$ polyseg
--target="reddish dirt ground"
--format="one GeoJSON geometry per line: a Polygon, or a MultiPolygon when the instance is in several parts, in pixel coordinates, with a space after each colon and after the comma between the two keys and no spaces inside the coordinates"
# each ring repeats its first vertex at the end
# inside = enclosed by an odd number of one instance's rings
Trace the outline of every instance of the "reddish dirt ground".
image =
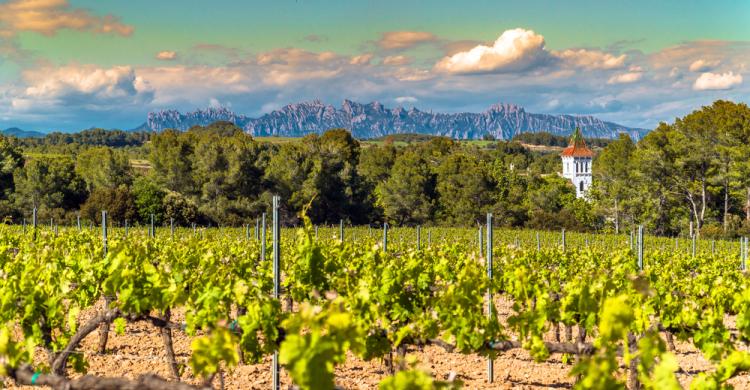
{"type": "MultiPolygon", "coordinates": [[[[450,354],[438,346],[428,346],[421,351],[415,348],[409,349],[407,355],[416,357],[421,367],[430,372],[438,379],[446,379],[451,375],[462,381],[465,389],[532,389],[571,388],[574,380],[567,374],[573,365],[562,363],[560,355],[553,355],[545,362],[536,364],[524,350],[513,350],[504,353],[495,360],[495,383],[487,383],[487,359],[477,355],[450,354]]],[[[79,349],[85,353],[89,364],[89,374],[104,376],[121,376],[133,378],[143,373],[152,372],[163,377],[171,377],[162,341],[157,329],[146,323],[128,324],[125,335],[118,335],[112,331],[110,335],[107,354],[99,355],[95,353],[100,335],[96,331],[85,339],[79,349]]],[[[374,389],[387,374],[384,364],[379,360],[366,362],[350,355],[345,364],[336,369],[336,385],[345,389],[374,389]]],[[[224,375],[225,389],[268,389],[271,382],[269,357],[263,364],[239,366],[224,375]]],[[[682,371],[678,376],[685,389],[699,372],[713,368],[690,343],[676,342],[677,349],[676,354],[682,371]]],[[[187,364],[190,348],[190,338],[180,331],[173,331],[174,346],[178,362],[187,364]]],[[[750,375],[744,373],[729,382],[739,389],[750,388],[750,375]]],[[[498,314],[504,319],[511,314],[510,303],[498,299],[498,314]]],[[[199,383],[187,367],[182,379],[190,383],[199,383]]],[[[289,388],[289,378],[282,372],[282,388],[289,388]]],[[[181,313],[177,310],[173,315],[173,321],[182,321],[181,313]]],[[[17,388],[11,381],[6,381],[6,387],[17,388]]],[[[46,356],[40,351],[37,358],[43,360],[46,356]]],[[[94,312],[87,312],[82,317],[89,317],[94,312]]],[[[218,378],[213,384],[218,388],[218,378]]],[[[732,325],[732,319],[728,319],[728,324],[732,325]]],[[[554,339],[550,331],[549,340],[554,339]]]]}

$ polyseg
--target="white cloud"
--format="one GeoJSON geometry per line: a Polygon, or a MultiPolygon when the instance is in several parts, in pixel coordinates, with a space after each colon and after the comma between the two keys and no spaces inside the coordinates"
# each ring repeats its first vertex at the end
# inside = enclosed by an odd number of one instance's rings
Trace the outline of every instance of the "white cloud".
{"type": "Polygon", "coordinates": [[[260,76],[244,68],[236,67],[188,66],[170,66],[166,67],[153,67],[139,68],[137,72],[140,78],[147,80],[150,86],[155,90],[154,103],[161,107],[168,107],[179,102],[187,101],[194,105],[202,105],[211,98],[216,98],[226,95],[232,95],[250,93],[258,88],[261,83],[260,76]]]}
{"type": "Polygon", "coordinates": [[[67,0],[11,0],[0,5],[0,36],[11,37],[22,31],[30,31],[49,36],[55,35],[59,30],[68,29],[105,34],[115,34],[128,37],[134,31],[133,27],[120,22],[118,18],[112,15],[99,16],[93,15],[83,8],[73,8],[67,0]]]}
{"type": "Polygon", "coordinates": [[[730,71],[725,73],[718,74],[709,72],[703,73],[698,77],[693,85],[693,90],[728,90],[742,83],[743,79],[742,75],[730,71]]]}
{"type": "Polygon", "coordinates": [[[467,51],[460,52],[442,59],[435,66],[435,70],[451,73],[475,73],[508,72],[525,70],[541,64],[548,60],[550,54],[544,49],[545,43],[544,37],[531,30],[517,28],[504,31],[492,46],[479,45],[467,51]]]}
{"type": "Polygon", "coordinates": [[[610,77],[607,82],[609,84],[623,84],[632,83],[641,80],[643,73],[641,72],[626,72],[628,73],[617,74],[610,77]]]}
{"type": "Polygon", "coordinates": [[[719,65],[720,61],[716,60],[711,61],[702,59],[698,59],[690,64],[689,69],[692,72],[705,72],[719,65]]]}
{"type": "Polygon", "coordinates": [[[388,73],[383,73],[382,76],[386,77],[390,77],[394,78],[399,81],[409,81],[413,82],[418,81],[423,81],[436,78],[435,76],[430,70],[407,67],[398,67],[394,72],[388,73]]]}
{"type": "Polygon", "coordinates": [[[406,56],[401,55],[397,55],[395,56],[388,56],[383,59],[383,63],[384,65],[395,66],[401,66],[409,64],[412,61],[406,56]]]}
{"type": "Polygon", "coordinates": [[[421,31],[390,31],[383,34],[380,40],[376,42],[379,47],[388,50],[398,50],[411,48],[421,44],[437,41],[437,37],[432,33],[421,31]]]}
{"type": "Polygon", "coordinates": [[[299,70],[281,70],[273,69],[268,71],[263,79],[268,84],[278,86],[282,86],[292,83],[290,82],[319,79],[330,79],[340,74],[341,70],[337,69],[299,70]]]}
{"type": "Polygon", "coordinates": [[[565,62],[574,66],[590,70],[597,69],[615,69],[623,67],[626,57],[625,53],[618,56],[598,50],[576,49],[568,49],[566,50],[552,53],[565,62]]]}
{"type": "Polygon", "coordinates": [[[373,54],[369,53],[365,53],[367,54],[363,54],[351,57],[350,61],[349,62],[350,65],[369,65],[373,57],[373,54]]]}
{"type": "Polygon", "coordinates": [[[105,99],[132,97],[148,91],[147,85],[135,73],[134,69],[129,66],[118,66],[110,68],[101,68],[94,66],[79,66],[72,65],[54,69],[44,68],[24,72],[23,76],[28,86],[25,91],[26,96],[45,99],[71,98],[76,96],[87,95],[105,99]]]}
{"type": "MultiPolygon", "coordinates": [[[[295,102],[317,98],[329,104],[348,98],[362,103],[376,100],[428,110],[458,112],[463,111],[480,112],[493,102],[504,101],[522,105],[530,112],[590,114],[625,125],[650,127],[658,122],[687,114],[693,108],[710,103],[716,94],[694,92],[691,88],[718,87],[733,89],[720,95],[724,98],[739,101],[747,100],[750,85],[736,82],[746,70],[741,64],[750,64],[750,44],[689,43],[680,48],[669,48],[657,55],[629,51],[625,54],[593,48],[563,48],[558,51],[546,50],[542,35],[523,29],[504,33],[493,43],[466,42],[456,55],[437,61],[450,68],[426,67],[407,52],[382,51],[352,55],[295,48],[282,48],[259,54],[211,45],[199,45],[202,50],[226,50],[220,60],[209,63],[190,60],[201,55],[198,46],[176,54],[181,63],[163,61],[160,66],[104,66],[71,64],[58,67],[46,65],[25,72],[20,80],[8,78],[0,82],[0,117],[11,118],[7,125],[41,129],[60,128],[76,130],[93,125],[112,127],[138,125],[150,110],[169,108],[185,111],[208,105],[227,105],[232,101],[235,112],[254,115],[295,102]],[[713,76],[734,79],[729,87],[698,81],[687,70],[696,59],[712,60],[721,59],[721,72],[713,76]],[[471,78],[459,75],[473,72],[471,78]],[[735,72],[722,75],[728,68],[735,72]]],[[[442,51],[439,40],[431,49],[442,51]]]]}
{"type": "Polygon", "coordinates": [[[415,97],[411,96],[402,96],[394,99],[397,103],[401,104],[410,103],[415,103],[419,100],[415,97]]]}
{"type": "Polygon", "coordinates": [[[259,65],[297,65],[311,63],[323,63],[330,62],[339,58],[337,54],[331,51],[317,52],[313,52],[298,48],[282,48],[259,54],[256,60],[259,65]]]}
{"type": "Polygon", "coordinates": [[[161,51],[157,53],[156,58],[160,60],[167,60],[167,61],[171,60],[175,60],[177,57],[177,53],[174,51],[161,51]]]}

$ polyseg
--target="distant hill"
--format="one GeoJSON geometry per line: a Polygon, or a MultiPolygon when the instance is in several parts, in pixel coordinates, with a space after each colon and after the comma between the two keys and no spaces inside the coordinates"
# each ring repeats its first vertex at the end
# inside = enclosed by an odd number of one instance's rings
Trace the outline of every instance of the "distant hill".
{"type": "Polygon", "coordinates": [[[195,125],[205,126],[216,121],[230,121],[254,136],[272,136],[297,137],[312,133],[321,133],[332,128],[345,128],[351,131],[356,138],[371,139],[394,134],[409,133],[450,137],[456,139],[481,139],[485,137],[508,140],[521,133],[545,131],[557,136],[568,136],[578,126],[587,138],[617,138],[620,133],[627,133],[636,141],[647,133],[648,129],[632,128],[601,120],[592,116],[538,114],[526,112],[524,108],[513,104],[494,104],[482,113],[437,113],[422,111],[416,108],[388,108],[377,102],[365,104],[345,100],[339,108],[316,101],[291,104],[257,118],[253,118],[239,114],[225,108],[211,108],[184,113],[174,110],[166,110],[149,113],[145,125],[139,126],[138,130],[161,131],[168,128],[186,130],[195,125]]]}
{"type": "MultiPolygon", "coordinates": [[[[569,137],[554,135],[547,132],[539,132],[537,133],[521,133],[514,136],[512,140],[531,145],[558,147],[567,147],[570,141],[569,137]]],[[[587,138],[586,141],[587,146],[603,148],[613,141],[609,138],[587,138]]]]}
{"type": "Polygon", "coordinates": [[[15,127],[0,131],[4,136],[13,136],[19,138],[43,138],[46,134],[41,132],[33,131],[28,131],[15,127]]]}
{"type": "Polygon", "coordinates": [[[433,139],[438,137],[438,136],[422,134],[406,133],[401,133],[399,134],[394,134],[386,136],[379,137],[371,139],[373,141],[388,141],[399,142],[414,143],[427,142],[433,139]]]}

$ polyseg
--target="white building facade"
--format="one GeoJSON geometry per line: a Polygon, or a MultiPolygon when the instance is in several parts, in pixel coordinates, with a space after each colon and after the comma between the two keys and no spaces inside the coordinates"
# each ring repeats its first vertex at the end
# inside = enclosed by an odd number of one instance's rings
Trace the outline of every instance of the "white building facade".
{"type": "Polygon", "coordinates": [[[594,154],[592,150],[587,147],[582,135],[580,129],[576,128],[571,138],[569,146],[565,148],[561,154],[562,163],[563,167],[562,176],[570,180],[575,187],[577,198],[585,198],[592,184],[592,164],[594,154]]]}

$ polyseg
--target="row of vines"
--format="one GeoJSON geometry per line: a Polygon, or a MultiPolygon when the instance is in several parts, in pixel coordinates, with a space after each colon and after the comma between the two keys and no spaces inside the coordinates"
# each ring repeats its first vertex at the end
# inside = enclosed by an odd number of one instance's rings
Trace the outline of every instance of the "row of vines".
{"type": "Polygon", "coordinates": [[[709,242],[646,237],[643,269],[639,268],[632,235],[595,235],[524,231],[497,231],[492,236],[492,273],[486,271],[486,236],[473,229],[390,229],[386,239],[382,231],[367,227],[347,228],[342,240],[340,227],[318,228],[308,225],[280,232],[281,298],[274,297],[273,246],[250,229],[162,229],[153,237],[144,229],[109,229],[105,246],[100,230],[68,228],[32,229],[0,225],[0,374],[17,384],[67,389],[143,388],[148,389],[190,389],[220,386],[221,373],[243,364],[261,362],[278,351],[278,362],[299,389],[331,389],[336,387],[335,368],[351,354],[365,360],[382,359],[392,373],[379,384],[382,389],[459,388],[460,380],[435,379],[406,359],[409,347],[432,345],[457,353],[482,355],[491,360],[511,349],[525,349],[539,362],[557,353],[570,358],[570,373],[579,389],[631,388],[678,389],[680,368],[673,352],[674,339],[691,342],[714,367],[696,375],[690,386],[697,389],[729,388],[732,378],[750,369],[750,288],[737,242],[709,242]],[[86,376],[87,354],[106,353],[109,331],[124,332],[134,322],[148,322],[161,335],[173,378],[163,378],[146,373],[135,379],[86,376]],[[180,331],[192,338],[190,361],[185,368],[174,357],[172,336],[180,331]],[[505,319],[490,315],[496,302],[488,296],[512,301],[512,314],[505,319]],[[81,341],[99,330],[99,350],[80,353],[81,341]],[[177,322],[171,314],[177,309],[186,314],[177,322]]]}

